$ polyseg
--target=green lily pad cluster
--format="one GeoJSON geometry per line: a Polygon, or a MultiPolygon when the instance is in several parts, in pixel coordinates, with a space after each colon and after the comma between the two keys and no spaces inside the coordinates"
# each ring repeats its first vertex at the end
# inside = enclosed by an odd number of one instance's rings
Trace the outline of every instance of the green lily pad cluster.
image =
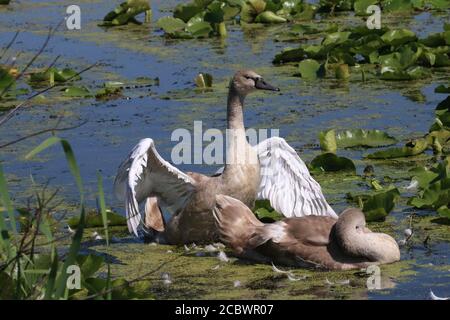
{"type": "Polygon", "coordinates": [[[352,173],[356,173],[356,168],[352,160],[344,157],[340,157],[335,154],[331,152],[327,152],[320,155],[314,158],[311,162],[309,166],[312,171],[321,172],[331,172],[344,171],[352,173]]]}
{"type": "Polygon", "coordinates": [[[266,24],[277,23],[283,23],[289,21],[294,21],[309,20],[313,19],[319,7],[301,0],[250,0],[242,2],[241,21],[248,23],[262,23],[266,24]]]}
{"type": "Polygon", "coordinates": [[[29,84],[32,86],[53,85],[55,83],[63,83],[69,80],[79,80],[82,78],[76,74],[77,72],[69,68],[65,68],[61,70],[55,67],[51,67],[41,71],[37,71],[30,74],[29,80],[29,84]]]}
{"type": "Polygon", "coordinates": [[[445,0],[320,0],[319,4],[321,12],[354,11],[356,15],[368,15],[367,7],[371,5],[379,5],[383,12],[402,13],[406,13],[414,11],[435,10],[442,10],[450,7],[450,4],[445,0]]]}
{"type": "Polygon", "coordinates": [[[226,37],[227,31],[225,22],[234,21],[239,21],[245,23],[256,23],[269,24],[282,23],[294,20],[311,20],[319,7],[311,4],[305,3],[301,0],[195,0],[186,4],[179,4],[174,10],[172,17],[164,17],[158,20],[157,26],[165,31],[166,36],[173,38],[189,39],[196,38],[205,38],[213,36],[219,36],[226,37]]]}
{"type": "Polygon", "coordinates": [[[365,27],[358,27],[343,31],[338,31],[327,34],[322,40],[320,44],[303,44],[296,48],[289,48],[276,55],[273,61],[274,65],[292,62],[299,62],[299,73],[306,81],[326,76],[327,69],[333,69],[337,79],[346,79],[350,77],[350,71],[348,67],[352,67],[356,70],[363,64],[374,67],[374,73],[380,78],[386,80],[412,80],[425,78],[431,75],[431,68],[444,67],[450,66],[450,25],[445,23],[443,32],[432,34],[425,38],[419,39],[414,32],[407,29],[375,29],[371,30],[365,27]]]}
{"type": "Polygon", "coordinates": [[[358,195],[347,194],[347,199],[359,205],[364,213],[368,222],[379,221],[384,221],[386,217],[395,207],[396,202],[400,196],[400,190],[392,186],[386,189],[381,187],[373,193],[369,194],[356,194],[358,195]]]}
{"type": "Polygon", "coordinates": [[[171,38],[191,39],[194,38],[206,38],[212,36],[220,36],[225,37],[227,33],[225,22],[233,19],[239,14],[241,6],[241,1],[225,0],[194,0],[193,2],[178,5],[175,9],[172,17],[167,16],[158,20],[157,25],[159,28],[163,29],[166,35],[171,38]]]}
{"type": "MultiPolygon", "coordinates": [[[[384,149],[367,155],[367,159],[389,159],[413,156],[419,155],[428,149],[432,149],[437,154],[443,154],[445,155],[450,154],[450,97],[448,97],[440,102],[436,108],[435,112],[436,116],[436,122],[431,127],[428,134],[421,138],[409,140],[403,147],[396,147],[384,149]]],[[[328,141],[330,140],[325,134],[322,139],[324,140],[323,144],[327,146],[333,143],[328,141]]]]}
{"type": "Polygon", "coordinates": [[[148,0],[128,0],[122,3],[104,17],[103,22],[101,25],[106,26],[116,26],[128,24],[128,23],[141,24],[137,19],[136,21],[136,16],[140,14],[145,12],[147,17],[149,16],[151,11],[150,4],[148,0]]]}
{"type": "Polygon", "coordinates": [[[417,181],[420,190],[417,196],[412,197],[409,201],[408,204],[420,209],[425,208],[436,210],[440,216],[450,219],[450,157],[447,157],[445,160],[435,165],[429,169],[424,167],[416,168],[412,170],[413,177],[413,181],[417,181]]]}
{"type": "Polygon", "coordinates": [[[322,150],[328,152],[335,152],[339,148],[345,148],[364,147],[369,148],[387,146],[397,143],[396,139],[383,131],[377,130],[366,130],[362,129],[346,130],[341,132],[337,132],[333,129],[324,131],[319,134],[320,145],[322,150]]]}
{"type": "Polygon", "coordinates": [[[450,154],[450,96],[447,96],[447,98],[440,102],[437,106],[435,110],[436,119],[434,124],[431,126],[429,134],[426,136],[430,145],[432,146],[435,153],[439,154],[441,153],[446,154],[450,154]]]}

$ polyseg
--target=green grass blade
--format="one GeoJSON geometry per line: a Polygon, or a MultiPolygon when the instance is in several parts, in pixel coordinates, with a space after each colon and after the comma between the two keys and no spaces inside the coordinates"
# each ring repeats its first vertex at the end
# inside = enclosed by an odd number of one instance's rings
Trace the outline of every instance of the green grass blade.
{"type": "Polygon", "coordinates": [[[56,136],[52,136],[44,141],[25,156],[26,159],[30,159],[38,154],[43,151],[57,143],[60,142],[62,146],[71,172],[74,177],[81,196],[81,203],[84,203],[84,194],[82,182],[80,172],[72,149],[70,145],[67,141],[56,136]]]}
{"type": "Polygon", "coordinates": [[[56,136],[52,136],[44,141],[39,145],[36,147],[25,156],[25,159],[29,160],[41,152],[57,143],[61,141],[61,139],[60,138],[56,136]]]}
{"type": "Polygon", "coordinates": [[[82,206],[79,224],[77,228],[71,244],[69,250],[69,252],[67,256],[63,266],[62,271],[58,279],[56,284],[56,288],[54,298],[58,299],[64,295],[66,290],[66,284],[68,276],[67,272],[66,272],[69,266],[76,264],[76,259],[79,251],[81,247],[81,242],[83,234],[85,223],[85,210],[84,206],[82,206]]]}
{"type": "MultiPolygon", "coordinates": [[[[6,179],[5,178],[1,164],[0,165],[0,195],[3,206],[6,208],[10,222],[11,228],[15,235],[16,233],[17,235],[17,227],[15,219],[14,210],[12,203],[10,199],[7,187],[6,179]]],[[[0,226],[2,230],[6,230],[6,225],[4,226],[0,226]]],[[[1,219],[0,220],[4,222],[4,221],[5,220],[1,219]]]]}
{"type": "Polygon", "coordinates": [[[97,172],[98,183],[99,197],[99,202],[100,210],[102,217],[107,246],[109,246],[109,245],[108,222],[106,208],[104,193],[103,187],[103,183],[101,173],[97,172]]]}
{"type": "Polygon", "coordinates": [[[50,271],[47,282],[44,299],[49,300],[47,299],[51,299],[53,294],[57,275],[58,267],[58,256],[56,250],[54,246],[52,246],[52,262],[50,271]]]}

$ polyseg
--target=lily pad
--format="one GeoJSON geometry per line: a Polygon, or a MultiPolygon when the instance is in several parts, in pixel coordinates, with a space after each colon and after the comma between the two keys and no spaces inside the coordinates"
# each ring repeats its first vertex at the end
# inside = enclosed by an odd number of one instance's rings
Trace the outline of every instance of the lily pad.
{"type": "Polygon", "coordinates": [[[74,69],[67,68],[60,70],[54,67],[52,67],[43,71],[31,73],[30,76],[30,82],[33,83],[50,82],[50,83],[54,82],[58,82],[62,83],[71,80],[77,80],[81,79],[81,78],[74,69]]]}
{"type": "Polygon", "coordinates": [[[340,171],[344,171],[355,172],[356,170],[354,163],[349,159],[344,157],[340,157],[332,153],[325,153],[316,157],[311,161],[310,166],[312,170],[316,171],[335,172],[340,171]]]}
{"type": "Polygon", "coordinates": [[[85,87],[80,87],[72,86],[65,89],[64,90],[64,96],[71,97],[91,97],[92,95],[92,94],[89,89],[88,89],[85,87]]]}
{"type": "Polygon", "coordinates": [[[428,146],[428,141],[425,138],[413,140],[409,142],[403,147],[390,148],[385,150],[375,152],[371,154],[367,155],[367,158],[372,159],[388,159],[406,157],[418,155],[426,150],[428,146]]]}
{"type": "Polygon", "coordinates": [[[268,24],[275,23],[284,23],[288,20],[284,18],[277,15],[271,11],[265,11],[261,13],[255,18],[255,22],[258,23],[264,23],[268,24]]]}
{"type": "Polygon", "coordinates": [[[388,214],[394,209],[396,200],[400,197],[400,191],[396,188],[383,192],[381,192],[369,197],[364,203],[362,209],[365,215],[368,222],[377,221],[383,221],[388,214]]]}
{"type": "Polygon", "coordinates": [[[382,35],[381,38],[385,43],[393,46],[397,46],[410,42],[417,40],[417,38],[414,32],[410,30],[406,29],[394,29],[396,30],[391,30],[382,35]]]}
{"type": "Polygon", "coordinates": [[[151,10],[149,0],[128,0],[122,3],[112,11],[105,16],[103,20],[103,25],[110,26],[115,26],[124,25],[130,23],[140,23],[134,18],[138,15],[145,12],[151,10]]]}
{"type": "Polygon", "coordinates": [[[254,214],[256,215],[258,219],[266,223],[268,223],[280,220],[284,217],[283,216],[271,207],[270,202],[269,200],[258,200],[255,202],[255,206],[253,209],[254,214]]]}
{"type": "Polygon", "coordinates": [[[308,80],[314,80],[325,75],[325,70],[324,66],[315,60],[313,59],[305,59],[299,63],[299,71],[301,75],[302,78],[308,80]]]}
{"type": "Polygon", "coordinates": [[[195,79],[196,86],[199,88],[208,88],[212,87],[213,79],[212,75],[207,73],[199,73],[195,79]]]}
{"type": "Polygon", "coordinates": [[[369,148],[387,146],[397,143],[397,140],[393,137],[384,132],[379,130],[374,130],[354,129],[352,130],[347,130],[336,133],[335,130],[330,130],[323,132],[321,132],[319,137],[321,149],[325,151],[331,151],[334,147],[338,148],[342,148],[365,147],[369,148]]]}
{"type": "Polygon", "coordinates": [[[158,20],[156,24],[156,26],[164,30],[166,33],[171,34],[175,33],[175,32],[184,30],[184,29],[187,25],[184,21],[178,18],[169,17],[167,16],[168,17],[163,17],[158,20]]]}
{"type": "Polygon", "coordinates": [[[181,20],[187,23],[191,18],[195,16],[199,13],[203,11],[204,9],[203,7],[196,3],[189,3],[185,4],[180,4],[176,6],[174,10],[173,17],[181,20]]]}
{"type": "Polygon", "coordinates": [[[448,156],[446,159],[429,169],[422,167],[417,168],[411,171],[414,173],[413,180],[418,181],[420,190],[421,190],[418,195],[411,198],[408,203],[409,204],[417,208],[428,208],[440,211],[440,213],[446,214],[450,204],[450,159],[448,156]]]}
{"type": "Polygon", "coordinates": [[[378,0],[355,0],[354,5],[354,10],[356,15],[365,16],[370,14],[371,13],[367,13],[367,9],[370,5],[377,4],[378,4],[378,0]]]}
{"type": "MultiPolygon", "coordinates": [[[[96,211],[98,210],[92,210],[88,212],[85,218],[85,227],[90,228],[103,227],[103,222],[101,214],[96,211]]],[[[127,226],[126,218],[110,210],[106,210],[107,218],[108,222],[108,226],[127,226]]],[[[79,217],[73,217],[68,220],[68,225],[72,228],[77,228],[79,221],[79,217]]]]}

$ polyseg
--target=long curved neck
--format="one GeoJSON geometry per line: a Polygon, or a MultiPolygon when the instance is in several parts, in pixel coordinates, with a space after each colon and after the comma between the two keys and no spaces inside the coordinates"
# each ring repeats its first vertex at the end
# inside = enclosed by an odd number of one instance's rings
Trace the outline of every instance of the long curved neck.
{"type": "Polygon", "coordinates": [[[379,233],[375,233],[368,231],[357,231],[352,225],[340,225],[336,222],[335,235],[341,248],[348,254],[352,256],[365,258],[373,262],[380,262],[387,263],[397,261],[399,258],[399,252],[398,247],[394,239],[385,234],[379,233]]]}
{"type": "Polygon", "coordinates": [[[243,108],[244,99],[245,97],[239,94],[234,88],[232,84],[230,84],[227,107],[227,156],[224,174],[233,176],[241,173],[242,167],[250,164],[254,165],[259,163],[253,149],[247,141],[244,123],[243,108]]]}
{"type": "Polygon", "coordinates": [[[231,84],[228,95],[227,108],[227,128],[232,130],[241,129],[245,129],[244,125],[243,110],[244,97],[238,94],[231,84]]]}

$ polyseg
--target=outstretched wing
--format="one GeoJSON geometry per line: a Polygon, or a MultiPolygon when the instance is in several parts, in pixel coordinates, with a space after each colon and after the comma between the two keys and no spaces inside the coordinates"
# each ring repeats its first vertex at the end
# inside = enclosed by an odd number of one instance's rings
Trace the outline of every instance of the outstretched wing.
{"type": "Polygon", "coordinates": [[[265,140],[256,146],[261,168],[261,181],[257,199],[266,199],[270,200],[271,206],[286,217],[290,217],[294,216],[299,217],[310,215],[328,216],[337,218],[337,215],[327,202],[323,194],[320,186],[311,176],[307,167],[294,150],[284,139],[277,137],[273,137],[265,140]]]}
{"type": "Polygon", "coordinates": [[[152,139],[148,138],[142,140],[137,144],[124,162],[119,167],[117,175],[114,184],[115,195],[121,200],[125,201],[125,205],[128,227],[129,231],[138,236],[138,229],[141,223],[141,216],[138,204],[145,200],[147,197],[156,196],[160,202],[172,212],[176,212],[183,208],[194,192],[195,186],[194,180],[186,174],[176,168],[162,158],[157,151],[152,139]]]}

